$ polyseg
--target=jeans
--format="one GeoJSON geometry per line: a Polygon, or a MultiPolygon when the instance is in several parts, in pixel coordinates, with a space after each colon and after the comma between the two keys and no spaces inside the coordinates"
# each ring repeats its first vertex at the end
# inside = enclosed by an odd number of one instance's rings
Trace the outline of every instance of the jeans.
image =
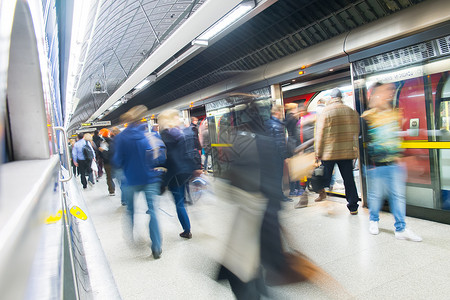
{"type": "Polygon", "coordinates": [[[406,178],[406,170],[402,167],[394,164],[392,165],[376,167],[367,171],[368,187],[368,202],[371,221],[379,221],[379,212],[384,202],[385,196],[388,196],[390,209],[395,219],[395,231],[399,232],[404,230],[406,226],[405,220],[406,208],[406,202],[405,198],[406,188],[405,182],[406,178]]]}
{"type": "Polygon", "coordinates": [[[185,185],[187,184],[183,184],[179,186],[173,186],[169,185],[169,189],[172,194],[174,198],[178,218],[181,224],[183,229],[186,233],[190,231],[190,223],[188,215],[184,205],[185,199],[185,185]]]}
{"type": "Polygon", "coordinates": [[[155,210],[153,204],[154,196],[158,195],[160,190],[160,183],[159,182],[143,185],[128,185],[125,191],[125,195],[127,202],[127,212],[126,216],[127,220],[127,227],[125,228],[128,239],[133,240],[134,211],[134,195],[139,192],[144,191],[148,207],[147,214],[151,215],[150,216],[149,229],[150,238],[152,242],[151,248],[153,252],[161,252],[161,237],[155,210]]]}
{"type": "Polygon", "coordinates": [[[126,192],[127,194],[127,183],[122,169],[115,169],[114,167],[113,172],[113,177],[118,181],[121,192],[121,203],[122,205],[126,205],[127,203],[126,192]]]}
{"type": "Polygon", "coordinates": [[[336,163],[337,164],[343,179],[345,188],[345,195],[348,203],[347,206],[350,211],[356,211],[359,206],[357,203],[359,200],[353,174],[353,163],[351,159],[349,160],[337,160],[321,161],[324,166],[324,186],[329,188],[333,170],[336,163]]]}

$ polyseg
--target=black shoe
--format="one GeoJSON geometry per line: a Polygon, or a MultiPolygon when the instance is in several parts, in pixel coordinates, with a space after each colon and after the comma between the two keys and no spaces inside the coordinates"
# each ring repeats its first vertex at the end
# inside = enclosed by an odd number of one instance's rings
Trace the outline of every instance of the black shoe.
{"type": "Polygon", "coordinates": [[[285,197],[281,200],[284,202],[293,202],[293,199],[286,197],[285,197]]]}
{"type": "Polygon", "coordinates": [[[190,231],[185,231],[179,234],[179,236],[183,238],[190,239],[192,238],[192,235],[190,231]]]}
{"type": "Polygon", "coordinates": [[[160,258],[162,253],[162,250],[158,251],[152,251],[152,255],[155,260],[160,258]]]}

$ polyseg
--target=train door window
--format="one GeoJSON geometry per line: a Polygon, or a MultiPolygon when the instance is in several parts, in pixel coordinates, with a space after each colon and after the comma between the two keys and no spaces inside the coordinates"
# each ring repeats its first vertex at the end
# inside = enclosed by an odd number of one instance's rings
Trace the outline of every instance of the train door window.
{"type": "MultiPolygon", "coordinates": [[[[443,82],[442,86],[441,93],[437,92],[438,95],[435,97],[439,100],[436,102],[439,107],[439,115],[438,122],[440,133],[439,140],[442,142],[450,143],[450,79],[449,72],[446,72],[442,77],[441,83],[443,82]]],[[[442,208],[450,211],[450,149],[439,149],[440,185],[442,201],[442,208]]]]}
{"type": "MultiPolygon", "coordinates": [[[[382,83],[393,83],[396,89],[392,102],[393,106],[399,109],[401,117],[401,128],[403,155],[401,161],[407,170],[407,187],[406,200],[408,205],[433,209],[450,209],[450,127],[450,83],[448,77],[450,66],[450,54],[440,50],[441,45],[438,40],[432,40],[372,57],[353,63],[353,74],[355,94],[362,107],[362,111],[370,109],[368,101],[371,91],[371,86],[377,82],[382,83]]],[[[363,157],[362,162],[368,168],[367,149],[362,149],[361,153],[363,157]]]]}

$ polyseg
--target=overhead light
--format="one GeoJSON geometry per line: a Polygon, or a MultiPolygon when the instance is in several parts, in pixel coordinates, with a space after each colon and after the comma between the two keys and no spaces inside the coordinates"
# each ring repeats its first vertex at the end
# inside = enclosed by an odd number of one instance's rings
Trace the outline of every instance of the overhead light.
{"type": "Polygon", "coordinates": [[[136,91],[137,90],[141,89],[149,83],[150,83],[150,80],[146,78],[147,79],[142,80],[139,84],[135,86],[136,91]]]}
{"type": "Polygon", "coordinates": [[[195,39],[190,43],[193,45],[194,45],[202,47],[207,47],[208,45],[209,44],[207,40],[195,39]]]}
{"type": "Polygon", "coordinates": [[[98,120],[101,120],[105,115],[106,114],[102,114],[98,116],[98,120]]]}
{"type": "Polygon", "coordinates": [[[221,19],[208,29],[199,36],[197,40],[207,41],[209,40],[237,21],[238,20],[252,9],[255,7],[255,0],[245,1],[237,6],[221,19]]]}

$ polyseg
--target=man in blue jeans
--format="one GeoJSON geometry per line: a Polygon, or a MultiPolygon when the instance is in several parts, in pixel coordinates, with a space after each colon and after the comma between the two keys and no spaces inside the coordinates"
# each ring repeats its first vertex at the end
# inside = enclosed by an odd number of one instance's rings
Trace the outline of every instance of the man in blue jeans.
{"type": "Polygon", "coordinates": [[[147,201],[148,209],[147,213],[150,215],[149,230],[151,242],[151,248],[154,259],[159,259],[162,252],[161,247],[161,237],[155,210],[153,203],[154,196],[158,195],[160,191],[160,177],[159,172],[149,167],[148,157],[145,153],[152,148],[145,134],[145,127],[137,122],[146,115],[147,110],[145,106],[140,105],[131,109],[126,113],[121,116],[121,121],[129,123],[126,129],[115,137],[115,152],[113,158],[114,163],[116,167],[123,169],[127,184],[125,191],[125,196],[127,207],[127,212],[126,216],[127,220],[125,227],[125,238],[133,242],[134,206],[134,195],[139,192],[144,192],[147,201]]]}
{"type": "Polygon", "coordinates": [[[380,211],[384,202],[384,195],[389,196],[389,207],[395,219],[395,237],[398,239],[420,242],[422,238],[406,227],[405,219],[406,209],[406,198],[405,200],[406,187],[405,183],[407,174],[405,168],[398,163],[402,154],[400,130],[401,115],[397,109],[393,108],[392,104],[397,89],[393,83],[385,83],[387,84],[376,83],[373,88],[369,103],[370,110],[366,111],[362,114],[364,131],[367,138],[366,142],[369,159],[369,166],[366,175],[368,182],[368,202],[370,215],[369,232],[374,235],[379,234],[378,224],[380,211]]]}

